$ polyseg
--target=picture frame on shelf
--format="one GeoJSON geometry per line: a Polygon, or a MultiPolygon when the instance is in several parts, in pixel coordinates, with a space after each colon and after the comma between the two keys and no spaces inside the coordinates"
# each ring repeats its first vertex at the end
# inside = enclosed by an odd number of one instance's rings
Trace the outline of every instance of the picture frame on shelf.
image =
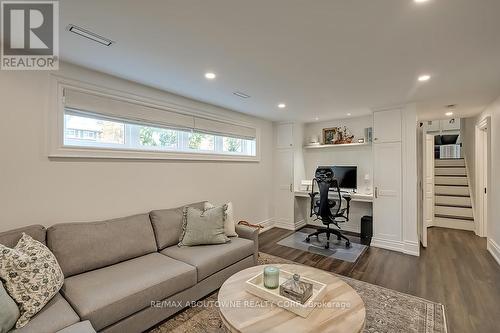
{"type": "Polygon", "coordinates": [[[333,127],[331,128],[327,128],[323,129],[323,144],[328,145],[334,144],[334,143],[336,139],[338,129],[337,127],[333,127]]]}

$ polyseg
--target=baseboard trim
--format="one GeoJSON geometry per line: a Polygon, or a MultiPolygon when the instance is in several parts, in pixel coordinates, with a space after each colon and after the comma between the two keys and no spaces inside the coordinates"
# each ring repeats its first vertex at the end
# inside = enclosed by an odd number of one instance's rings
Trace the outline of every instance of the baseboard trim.
{"type": "Polygon", "coordinates": [[[487,249],[493,257],[497,262],[500,266],[500,247],[493,239],[489,238],[487,240],[487,249]]]}
{"type": "Polygon", "coordinates": [[[307,222],[304,218],[303,220],[296,222],[295,223],[295,230],[298,230],[303,227],[307,225],[307,222]]]}
{"type": "Polygon", "coordinates": [[[274,223],[274,227],[277,227],[288,230],[295,230],[295,224],[293,221],[283,220],[285,219],[281,219],[279,220],[275,220],[274,223]]]}
{"type": "Polygon", "coordinates": [[[264,227],[260,229],[260,232],[263,232],[272,229],[274,226],[274,220],[272,219],[268,219],[256,224],[264,227]]]}
{"type": "Polygon", "coordinates": [[[370,246],[381,248],[415,256],[419,256],[419,243],[412,241],[399,241],[383,239],[373,237],[371,241],[370,246]]]}

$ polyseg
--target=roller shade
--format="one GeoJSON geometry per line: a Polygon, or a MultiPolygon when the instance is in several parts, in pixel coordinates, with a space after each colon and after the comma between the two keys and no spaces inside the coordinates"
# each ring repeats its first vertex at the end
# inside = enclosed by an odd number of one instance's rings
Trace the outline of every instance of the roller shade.
{"type": "Polygon", "coordinates": [[[203,118],[195,117],[195,125],[194,127],[195,131],[218,135],[218,134],[222,134],[226,136],[241,138],[250,139],[256,139],[256,129],[244,126],[227,123],[203,118]]]}
{"type": "Polygon", "coordinates": [[[194,117],[178,113],[141,105],[116,99],[109,97],[101,96],[75,90],[65,89],[64,93],[65,99],[64,105],[69,108],[121,119],[143,122],[154,123],[166,127],[185,129],[192,129],[194,126],[194,117]]]}
{"type": "Polygon", "coordinates": [[[102,96],[73,89],[64,88],[64,106],[68,108],[114,118],[125,120],[135,121],[158,125],[164,127],[179,129],[187,129],[205,133],[232,137],[243,138],[252,140],[256,138],[256,129],[250,127],[234,124],[227,122],[199,117],[194,115],[188,115],[166,110],[142,105],[106,96],[102,96]]]}

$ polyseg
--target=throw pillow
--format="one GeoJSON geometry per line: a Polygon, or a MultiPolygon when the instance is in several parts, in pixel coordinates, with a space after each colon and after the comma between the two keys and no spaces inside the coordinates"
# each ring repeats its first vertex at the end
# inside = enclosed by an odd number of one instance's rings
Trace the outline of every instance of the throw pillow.
{"type": "Polygon", "coordinates": [[[0,282],[0,333],[5,333],[11,330],[14,326],[20,315],[17,305],[4,289],[2,282],[0,282]]]}
{"type": "MultiPolygon", "coordinates": [[[[236,224],[234,216],[234,211],[232,202],[228,202],[230,203],[227,203],[227,208],[226,212],[224,216],[224,227],[225,235],[229,237],[238,237],[238,235],[236,232],[235,227],[236,229],[236,224]]],[[[205,202],[205,209],[213,208],[215,207],[212,203],[208,202],[205,202]]]]}
{"type": "Polygon", "coordinates": [[[12,249],[0,244],[0,277],[4,282],[6,290],[19,306],[20,316],[16,323],[16,328],[21,328],[25,326],[33,316],[37,314],[58,292],[64,282],[64,277],[61,269],[55,257],[46,246],[23,233],[21,238],[15,247],[12,249]]]}
{"type": "Polygon", "coordinates": [[[183,220],[182,231],[178,246],[192,246],[197,245],[220,244],[225,243],[229,241],[224,232],[224,213],[227,208],[226,205],[220,207],[216,207],[202,211],[192,207],[184,207],[183,212],[183,220]]]}

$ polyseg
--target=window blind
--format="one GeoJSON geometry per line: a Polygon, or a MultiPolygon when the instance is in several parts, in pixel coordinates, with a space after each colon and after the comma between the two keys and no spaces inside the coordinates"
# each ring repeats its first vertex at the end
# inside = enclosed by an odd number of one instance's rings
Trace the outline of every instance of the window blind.
{"type": "Polygon", "coordinates": [[[132,102],[110,97],[67,88],[64,88],[64,106],[67,108],[90,113],[107,117],[143,123],[155,124],[163,127],[177,129],[187,129],[199,132],[218,135],[248,139],[252,140],[256,138],[256,129],[250,127],[234,124],[227,122],[200,117],[196,115],[188,115],[163,109],[151,107],[132,102]]]}

